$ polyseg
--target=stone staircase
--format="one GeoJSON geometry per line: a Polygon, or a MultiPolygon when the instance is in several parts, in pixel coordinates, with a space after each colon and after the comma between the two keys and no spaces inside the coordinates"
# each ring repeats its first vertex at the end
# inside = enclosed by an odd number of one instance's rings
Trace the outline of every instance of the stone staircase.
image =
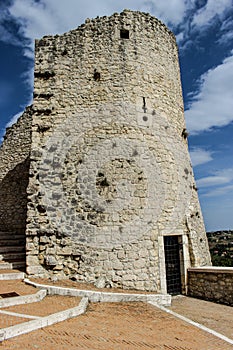
{"type": "Polygon", "coordinates": [[[0,231],[0,270],[13,269],[17,269],[25,272],[26,264],[25,240],[25,234],[23,234],[11,232],[0,231]]]}

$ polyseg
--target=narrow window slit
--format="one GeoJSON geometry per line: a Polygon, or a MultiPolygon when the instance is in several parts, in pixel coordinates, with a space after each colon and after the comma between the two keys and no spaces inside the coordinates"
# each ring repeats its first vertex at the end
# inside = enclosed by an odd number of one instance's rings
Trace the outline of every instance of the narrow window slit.
{"type": "Polygon", "coordinates": [[[145,114],[147,111],[146,103],[146,99],[144,96],[143,99],[143,107],[142,108],[145,114]]]}
{"type": "Polygon", "coordinates": [[[100,81],[101,76],[99,72],[95,69],[94,68],[94,72],[93,76],[95,81],[100,81]]]}
{"type": "Polygon", "coordinates": [[[120,31],[120,38],[125,39],[129,39],[129,31],[130,30],[122,29],[120,31]]]}

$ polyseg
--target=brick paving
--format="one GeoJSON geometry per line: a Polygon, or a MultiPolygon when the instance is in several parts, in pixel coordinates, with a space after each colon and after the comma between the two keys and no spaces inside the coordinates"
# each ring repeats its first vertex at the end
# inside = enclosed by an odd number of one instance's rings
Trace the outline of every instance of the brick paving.
{"type": "MultiPolygon", "coordinates": [[[[5,308],[1,308],[0,311],[4,311],[18,313],[24,315],[28,315],[40,317],[47,316],[51,314],[71,308],[78,306],[79,302],[80,302],[81,298],[75,297],[48,296],[47,296],[41,301],[36,303],[24,304],[5,308]]],[[[15,317],[8,315],[0,313],[0,328],[3,328],[15,325],[21,323],[29,321],[31,319],[20,317],[15,317]]]]}
{"type": "Polygon", "coordinates": [[[228,337],[233,340],[233,307],[215,303],[193,298],[181,296],[173,297],[172,303],[171,310],[188,318],[228,337]]]}
{"type": "MultiPolygon", "coordinates": [[[[149,304],[130,302],[132,303],[91,303],[88,308],[85,314],[75,318],[5,341],[1,344],[0,348],[6,350],[18,349],[23,350],[35,349],[64,350],[76,349],[105,350],[125,350],[146,349],[183,350],[227,350],[233,349],[232,345],[212,335],[186,323],[172,316],[149,304]]],[[[189,316],[194,309],[200,308],[199,313],[207,312],[207,306],[203,307],[196,299],[192,299],[186,306],[181,301],[177,302],[175,298],[172,308],[177,312],[178,308],[183,309],[184,316],[189,316]],[[184,310],[186,307],[186,315],[184,310]]],[[[216,322],[222,319],[226,326],[231,327],[232,317],[231,308],[223,307],[224,318],[220,312],[221,306],[217,305],[217,313],[215,313],[215,308],[216,304],[210,303],[210,307],[215,315],[216,322]]],[[[30,314],[39,315],[38,305],[34,304],[35,308],[33,311],[33,306],[28,306],[30,314]]],[[[54,305],[61,304],[61,298],[68,300],[70,297],[61,297],[54,299],[54,305]]],[[[190,298],[180,298],[180,300],[189,300],[190,298]]]]}
{"type": "Polygon", "coordinates": [[[70,320],[8,340],[2,343],[1,348],[9,350],[14,349],[42,349],[46,348],[51,350],[80,349],[89,349],[93,350],[102,349],[111,350],[155,349],[186,350],[227,350],[233,349],[233,346],[207,333],[185,323],[165,313],[153,306],[141,303],[98,303],[90,305],[86,314],[70,320]]]}
{"type": "Polygon", "coordinates": [[[69,297],[71,296],[64,297],[56,295],[52,296],[47,296],[41,301],[40,302],[21,305],[18,305],[5,308],[1,308],[1,310],[3,310],[18,313],[23,313],[29,315],[33,315],[42,317],[54,313],[67,309],[72,308],[78,306],[79,302],[80,302],[81,298],[75,297],[69,297]]]}
{"type": "Polygon", "coordinates": [[[0,329],[3,328],[9,327],[20,323],[27,322],[28,320],[27,318],[17,317],[7,315],[3,314],[0,314],[0,329]]]}
{"type": "MultiPolygon", "coordinates": [[[[0,294],[4,293],[15,292],[22,296],[22,295],[33,294],[37,292],[39,290],[31,286],[27,285],[20,280],[1,280],[0,283],[0,294]]],[[[0,271],[1,274],[3,272],[1,271],[0,271]]],[[[1,300],[1,296],[0,298],[1,300]]]]}

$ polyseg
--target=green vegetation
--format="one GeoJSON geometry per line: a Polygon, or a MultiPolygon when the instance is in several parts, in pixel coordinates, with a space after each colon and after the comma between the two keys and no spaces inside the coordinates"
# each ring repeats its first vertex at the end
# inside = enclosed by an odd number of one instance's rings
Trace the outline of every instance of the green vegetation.
{"type": "Polygon", "coordinates": [[[211,256],[213,266],[218,266],[233,267],[233,231],[227,230],[229,231],[224,231],[208,232],[207,234],[209,245],[211,256]]]}

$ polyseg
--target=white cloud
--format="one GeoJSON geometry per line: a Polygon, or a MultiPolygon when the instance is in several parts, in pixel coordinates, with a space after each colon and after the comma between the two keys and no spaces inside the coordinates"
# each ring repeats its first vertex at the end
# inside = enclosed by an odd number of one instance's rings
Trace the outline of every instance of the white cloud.
{"type": "Polygon", "coordinates": [[[221,176],[214,175],[216,176],[210,176],[200,179],[196,181],[199,188],[200,187],[206,187],[219,185],[224,184],[228,182],[230,182],[229,181],[228,177],[224,176],[225,175],[221,176]]]}
{"type": "Polygon", "coordinates": [[[226,11],[232,8],[232,0],[208,0],[205,6],[200,9],[195,15],[192,22],[195,25],[200,26],[204,26],[208,25],[213,21],[216,16],[222,19],[226,11]]]}
{"type": "Polygon", "coordinates": [[[192,165],[195,166],[199,165],[204,164],[212,160],[212,153],[213,152],[209,151],[199,148],[192,148],[190,152],[191,162],[192,160],[192,165]]]}
{"type": "Polygon", "coordinates": [[[184,34],[185,33],[181,32],[180,33],[176,35],[176,40],[179,45],[180,42],[181,44],[184,39],[184,34]]]}
{"type": "MultiPolygon", "coordinates": [[[[186,4],[186,11],[185,15],[183,19],[179,24],[179,33],[178,40],[180,51],[184,51],[188,48],[190,48],[190,38],[193,45],[198,45],[199,41],[199,38],[205,36],[205,33],[210,33],[206,30],[208,26],[209,27],[213,27],[217,24],[222,23],[222,25],[219,29],[219,39],[217,40],[217,44],[222,44],[226,43],[228,39],[231,39],[230,31],[232,31],[231,20],[232,16],[233,4],[233,0],[208,0],[204,6],[205,1],[200,2],[193,0],[195,1],[188,1],[188,4],[186,4]],[[197,9],[198,5],[200,7],[197,9]],[[183,34],[183,37],[180,35],[183,34]]],[[[199,50],[201,48],[198,46],[199,50]]]]}
{"type": "Polygon", "coordinates": [[[6,128],[10,127],[15,123],[16,123],[19,118],[23,113],[24,112],[23,110],[13,116],[10,120],[6,125],[6,128]]]}
{"type": "MultiPolygon", "coordinates": [[[[190,35],[190,30],[199,30],[203,25],[210,24],[216,16],[225,20],[224,15],[231,8],[232,0],[208,0],[207,4],[195,12],[196,4],[196,0],[170,0],[169,4],[163,0],[120,0],[116,1],[102,0],[43,0],[36,2],[33,0],[13,0],[12,4],[9,8],[8,13],[20,26],[20,32],[24,38],[29,39],[27,50],[27,56],[33,57],[29,50],[33,51],[33,43],[35,38],[39,38],[45,35],[60,34],[75,28],[85,21],[86,18],[93,18],[97,16],[110,15],[115,12],[120,12],[126,8],[148,12],[155,16],[174,29],[178,26],[181,26],[179,31],[178,40],[180,44],[187,41],[190,35]]],[[[9,34],[5,33],[6,39],[9,34]]],[[[221,30],[225,30],[226,26],[221,30]]]]}
{"type": "Polygon", "coordinates": [[[227,32],[223,34],[222,35],[217,41],[217,43],[222,45],[226,45],[232,42],[233,38],[233,30],[228,32],[227,32]]]}
{"type": "Polygon", "coordinates": [[[227,186],[223,186],[212,190],[203,195],[203,197],[218,197],[223,196],[230,193],[231,191],[233,194],[233,185],[229,185],[227,186]]]}
{"type": "Polygon", "coordinates": [[[28,44],[29,48],[33,51],[34,38],[39,38],[47,34],[53,34],[57,33],[59,28],[57,24],[57,18],[56,13],[52,14],[50,8],[46,6],[39,2],[35,2],[32,0],[15,0],[12,5],[9,9],[10,14],[17,22],[20,26],[19,32],[23,35],[22,36],[31,40],[28,44]]]}
{"type": "Polygon", "coordinates": [[[10,43],[13,45],[21,46],[22,44],[16,36],[12,33],[10,28],[5,26],[4,23],[4,21],[8,20],[10,16],[7,8],[1,7],[0,10],[0,40],[6,43],[10,43]]]}
{"type": "Polygon", "coordinates": [[[229,45],[232,43],[233,35],[233,20],[231,15],[229,18],[228,18],[224,21],[223,22],[220,29],[220,34],[221,34],[218,40],[217,41],[218,44],[223,45],[229,45]]]}
{"type": "Polygon", "coordinates": [[[225,19],[221,25],[221,30],[228,30],[233,28],[233,20],[231,16],[230,18],[227,18],[226,21],[225,19]]]}
{"type": "MultiPolygon", "coordinates": [[[[34,81],[34,67],[32,67],[30,68],[24,72],[21,76],[31,92],[33,91],[34,81]]],[[[29,104],[32,102],[32,95],[29,99],[28,105],[29,104]]]]}
{"type": "Polygon", "coordinates": [[[226,125],[233,121],[233,55],[224,60],[222,64],[213,69],[210,70],[201,77],[201,84],[199,93],[193,97],[193,100],[189,108],[185,113],[188,130],[192,133],[199,133],[205,130],[209,130],[214,127],[221,127],[226,125]]]}
{"type": "MultiPolygon", "coordinates": [[[[71,29],[75,28],[85,21],[87,17],[91,18],[104,15],[110,15],[115,12],[120,12],[126,8],[142,11],[149,12],[169,25],[175,27],[182,24],[183,32],[190,31],[190,22],[196,30],[204,25],[210,24],[216,16],[224,21],[225,19],[224,15],[232,8],[232,0],[208,0],[205,6],[202,6],[199,10],[195,12],[196,4],[196,0],[170,0],[169,4],[163,0],[120,0],[116,1],[102,0],[43,0],[37,2],[33,0],[13,0],[12,4],[6,12],[8,17],[11,16],[20,24],[20,31],[24,37],[30,39],[32,43],[35,38],[39,38],[47,34],[60,34],[71,29]]],[[[186,33],[183,38],[188,37],[186,33]]]]}
{"type": "Polygon", "coordinates": [[[229,184],[232,180],[233,182],[233,168],[228,168],[230,169],[223,169],[216,172],[212,176],[208,176],[200,179],[196,181],[197,185],[201,188],[214,186],[218,186],[226,184],[229,184]]]}
{"type": "Polygon", "coordinates": [[[39,38],[44,35],[53,34],[59,34],[77,27],[84,22],[86,18],[93,18],[97,16],[110,15],[115,12],[120,12],[124,9],[127,8],[151,13],[166,23],[176,25],[183,21],[187,9],[194,6],[194,0],[169,0],[169,7],[164,0],[151,1],[143,0],[117,0],[119,1],[100,0],[96,1],[90,0],[44,0],[37,2],[30,0],[14,0],[12,5],[9,9],[9,13],[20,25],[20,31],[23,36],[31,40],[32,43],[35,38],[39,38]]]}
{"type": "Polygon", "coordinates": [[[176,25],[182,22],[184,18],[186,11],[191,7],[193,7],[193,1],[187,0],[186,1],[180,0],[170,0],[169,2],[169,6],[166,1],[162,0],[157,0],[152,1],[144,1],[144,5],[141,9],[151,13],[163,21],[168,24],[176,25]]]}
{"type": "Polygon", "coordinates": [[[13,44],[11,45],[22,46],[22,42],[12,33],[4,26],[1,23],[0,25],[0,35],[1,41],[8,43],[9,43],[13,44]]]}

